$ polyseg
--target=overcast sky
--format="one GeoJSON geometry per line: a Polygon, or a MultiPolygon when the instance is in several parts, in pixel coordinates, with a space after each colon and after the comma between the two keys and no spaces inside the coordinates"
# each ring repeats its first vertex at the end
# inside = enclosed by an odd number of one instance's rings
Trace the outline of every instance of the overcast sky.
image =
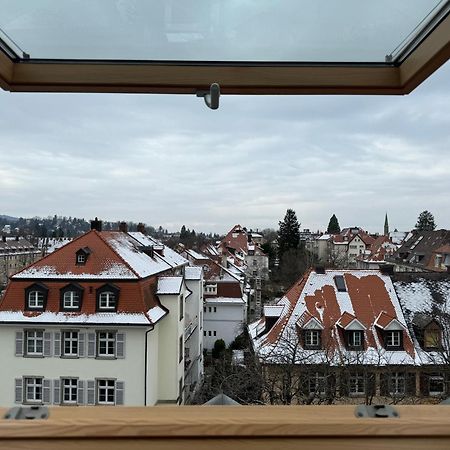
{"type": "Polygon", "coordinates": [[[177,231],[183,224],[198,231],[224,232],[237,223],[254,228],[277,227],[287,208],[295,209],[302,228],[325,229],[333,212],[338,216],[341,227],[358,225],[372,232],[381,232],[387,211],[391,229],[407,230],[413,227],[420,212],[426,208],[434,214],[439,228],[450,228],[450,67],[449,63],[407,97],[334,96],[222,97],[220,109],[212,112],[195,96],[75,94],[22,94],[0,93],[0,214],[28,217],[54,215],[140,221],[177,231]]]}

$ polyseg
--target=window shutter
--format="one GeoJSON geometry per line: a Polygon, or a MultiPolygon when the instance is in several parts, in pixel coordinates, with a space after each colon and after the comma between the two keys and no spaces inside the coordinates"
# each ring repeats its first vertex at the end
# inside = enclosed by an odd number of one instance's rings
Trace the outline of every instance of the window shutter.
{"type": "Polygon", "coordinates": [[[85,382],[82,380],[78,380],[78,397],[77,402],[79,405],[83,405],[85,403],[84,399],[85,395],[84,394],[85,386],[85,382]]]}
{"type": "Polygon", "coordinates": [[[23,381],[21,378],[17,378],[16,380],[15,378],[15,403],[20,403],[20,405],[23,401],[23,381]]]}
{"type": "Polygon", "coordinates": [[[60,395],[61,391],[60,386],[60,380],[58,379],[54,380],[53,381],[53,404],[60,404],[61,402],[60,395]]]}
{"type": "Polygon", "coordinates": [[[43,402],[44,404],[48,404],[50,403],[51,391],[51,380],[49,379],[44,379],[43,382],[43,402]]]}
{"type": "Polygon", "coordinates": [[[123,405],[124,403],[124,382],[122,381],[117,381],[116,384],[116,391],[115,395],[116,401],[116,405],[123,405]]]}
{"type": "Polygon", "coordinates": [[[16,332],[15,345],[15,355],[18,356],[23,356],[24,352],[24,334],[21,330],[20,332],[16,332]]]}
{"type": "Polygon", "coordinates": [[[62,336],[61,332],[55,332],[54,335],[54,356],[56,357],[60,357],[61,355],[61,336],[62,336]]]}
{"type": "Polygon", "coordinates": [[[117,333],[116,336],[116,357],[119,358],[124,358],[125,356],[125,334],[123,333],[117,333]]]}
{"type": "Polygon", "coordinates": [[[87,383],[87,404],[90,405],[95,405],[95,381],[92,380],[88,380],[87,383]]]}
{"type": "Polygon", "coordinates": [[[81,357],[85,357],[85,333],[79,332],[78,335],[78,356],[81,357]]]}
{"type": "Polygon", "coordinates": [[[87,356],[90,357],[95,357],[96,355],[96,334],[94,333],[88,333],[88,352],[87,356]]]}
{"type": "Polygon", "coordinates": [[[43,354],[46,358],[47,357],[51,356],[51,333],[49,332],[44,332],[43,335],[43,341],[44,339],[43,348],[43,354]]]}

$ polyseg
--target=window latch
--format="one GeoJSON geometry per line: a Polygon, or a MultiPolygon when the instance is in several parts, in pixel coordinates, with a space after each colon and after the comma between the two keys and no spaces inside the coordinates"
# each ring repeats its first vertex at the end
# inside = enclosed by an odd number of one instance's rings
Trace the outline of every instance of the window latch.
{"type": "Polygon", "coordinates": [[[220,89],[220,85],[217,83],[212,83],[210,87],[209,91],[206,91],[200,90],[196,92],[196,96],[199,97],[203,97],[206,105],[211,109],[215,110],[219,108],[220,89]]]}
{"type": "Polygon", "coordinates": [[[26,420],[47,419],[49,416],[49,409],[45,406],[31,406],[29,407],[14,407],[8,410],[4,416],[4,419],[9,420],[26,420]]]}
{"type": "Polygon", "coordinates": [[[377,405],[358,405],[355,409],[355,416],[359,418],[399,418],[399,412],[389,405],[379,404],[377,405]]]}

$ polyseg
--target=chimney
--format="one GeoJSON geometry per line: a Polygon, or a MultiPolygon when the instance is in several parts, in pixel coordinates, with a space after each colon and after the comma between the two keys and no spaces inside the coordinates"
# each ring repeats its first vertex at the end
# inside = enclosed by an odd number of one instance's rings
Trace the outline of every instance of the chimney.
{"type": "Polygon", "coordinates": [[[382,264],[384,265],[380,265],[379,269],[380,269],[381,274],[391,276],[395,275],[394,274],[394,266],[389,264],[382,264]]]}
{"type": "Polygon", "coordinates": [[[323,274],[327,273],[325,271],[325,267],[323,266],[316,266],[315,269],[314,269],[317,274],[323,274]]]}
{"type": "Polygon", "coordinates": [[[153,258],[154,256],[154,250],[152,245],[148,245],[150,246],[143,246],[139,249],[144,253],[146,254],[150,257],[153,258]]]}
{"type": "Polygon", "coordinates": [[[119,225],[119,231],[125,233],[129,232],[128,231],[128,226],[126,222],[120,222],[119,225]]]}
{"type": "Polygon", "coordinates": [[[143,234],[147,234],[146,233],[145,225],[143,223],[139,223],[137,226],[137,231],[143,234]]]}
{"type": "Polygon", "coordinates": [[[102,230],[102,221],[98,220],[97,216],[96,218],[95,216],[95,220],[91,221],[91,230],[95,230],[99,232],[103,231],[102,230]]]}

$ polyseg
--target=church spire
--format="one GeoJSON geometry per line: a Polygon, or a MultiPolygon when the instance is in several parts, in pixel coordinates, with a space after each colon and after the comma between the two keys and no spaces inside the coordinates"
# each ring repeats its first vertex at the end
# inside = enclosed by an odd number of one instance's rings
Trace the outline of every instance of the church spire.
{"type": "Polygon", "coordinates": [[[384,235],[387,236],[389,235],[389,228],[388,219],[387,212],[385,216],[384,229],[384,235]]]}

